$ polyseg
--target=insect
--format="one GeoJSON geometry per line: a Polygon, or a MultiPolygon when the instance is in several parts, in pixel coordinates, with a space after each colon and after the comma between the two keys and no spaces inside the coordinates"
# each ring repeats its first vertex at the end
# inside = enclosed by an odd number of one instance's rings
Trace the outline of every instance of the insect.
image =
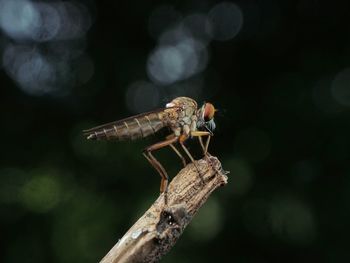
{"type": "Polygon", "coordinates": [[[194,137],[198,137],[204,155],[207,155],[208,148],[211,137],[215,128],[214,115],[216,111],[212,103],[204,103],[199,109],[195,100],[187,97],[178,97],[174,99],[163,108],[109,123],[83,131],[83,134],[90,140],[101,140],[103,139],[110,140],[114,139],[119,140],[133,140],[146,137],[156,133],[163,128],[167,127],[171,129],[171,134],[163,141],[154,144],[144,149],[143,154],[153,167],[157,170],[161,177],[160,192],[167,192],[168,180],[168,175],[161,163],[155,158],[152,152],[167,146],[170,146],[173,150],[180,158],[184,166],[186,166],[186,160],[181,153],[175,146],[175,143],[179,143],[182,148],[192,162],[195,163],[191,154],[184,144],[187,139],[194,137]],[[202,137],[208,137],[204,145],[202,137]]]}

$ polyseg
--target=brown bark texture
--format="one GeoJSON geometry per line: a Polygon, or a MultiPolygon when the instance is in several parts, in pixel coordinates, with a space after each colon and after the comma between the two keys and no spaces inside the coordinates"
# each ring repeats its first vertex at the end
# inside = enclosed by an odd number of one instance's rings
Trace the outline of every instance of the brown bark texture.
{"type": "Polygon", "coordinates": [[[173,179],[169,185],[167,195],[161,194],[158,198],[108,253],[99,263],[115,263],[158,262],[174,245],[181,235],[185,228],[190,222],[199,209],[205,202],[211,193],[217,188],[226,184],[227,180],[226,172],[222,169],[220,161],[216,157],[210,156],[206,156],[205,158],[189,164],[178,173],[173,179]],[[164,201],[166,196],[167,202],[164,201]]]}

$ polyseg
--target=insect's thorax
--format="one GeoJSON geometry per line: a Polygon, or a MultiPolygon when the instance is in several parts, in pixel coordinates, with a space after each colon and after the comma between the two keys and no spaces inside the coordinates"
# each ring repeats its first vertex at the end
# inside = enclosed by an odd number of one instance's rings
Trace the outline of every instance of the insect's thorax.
{"type": "Polygon", "coordinates": [[[176,136],[180,136],[182,134],[189,135],[191,131],[195,131],[197,128],[197,103],[193,100],[189,98],[185,97],[180,97],[175,99],[167,105],[170,108],[167,110],[169,124],[168,124],[176,136]]]}

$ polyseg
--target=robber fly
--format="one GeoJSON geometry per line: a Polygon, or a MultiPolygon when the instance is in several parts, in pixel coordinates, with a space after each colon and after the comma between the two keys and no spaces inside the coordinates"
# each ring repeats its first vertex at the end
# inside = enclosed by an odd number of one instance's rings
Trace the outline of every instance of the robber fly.
{"type": "Polygon", "coordinates": [[[194,159],[184,144],[188,138],[197,137],[198,138],[205,156],[207,153],[209,142],[215,128],[214,115],[216,110],[211,103],[204,103],[202,107],[198,108],[196,101],[187,97],[178,97],[173,100],[163,108],[106,124],[83,131],[84,135],[90,140],[132,140],[146,137],[156,133],[164,127],[169,127],[172,132],[165,140],[152,145],[146,148],[143,152],[145,157],[161,176],[160,193],[167,192],[168,180],[168,176],[165,170],[158,160],[153,156],[152,152],[167,146],[170,146],[181,159],[185,167],[186,161],[174,144],[178,142],[191,161],[194,163],[194,159]],[[202,138],[203,136],[208,137],[204,146],[202,138]]]}

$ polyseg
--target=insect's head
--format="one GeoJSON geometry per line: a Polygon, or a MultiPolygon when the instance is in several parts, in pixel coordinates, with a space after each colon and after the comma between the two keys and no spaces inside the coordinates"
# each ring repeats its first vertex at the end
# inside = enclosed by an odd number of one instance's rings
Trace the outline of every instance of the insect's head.
{"type": "Polygon", "coordinates": [[[208,103],[204,103],[202,107],[199,109],[198,114],[198,123],[197,127],[199,128],[203,127],[205,128],[211,133],[213,132],[216,126],[214,121],[214,117],[215,113],[217,110],[213,105],[213,104],[206,102],[208,103]]]}

